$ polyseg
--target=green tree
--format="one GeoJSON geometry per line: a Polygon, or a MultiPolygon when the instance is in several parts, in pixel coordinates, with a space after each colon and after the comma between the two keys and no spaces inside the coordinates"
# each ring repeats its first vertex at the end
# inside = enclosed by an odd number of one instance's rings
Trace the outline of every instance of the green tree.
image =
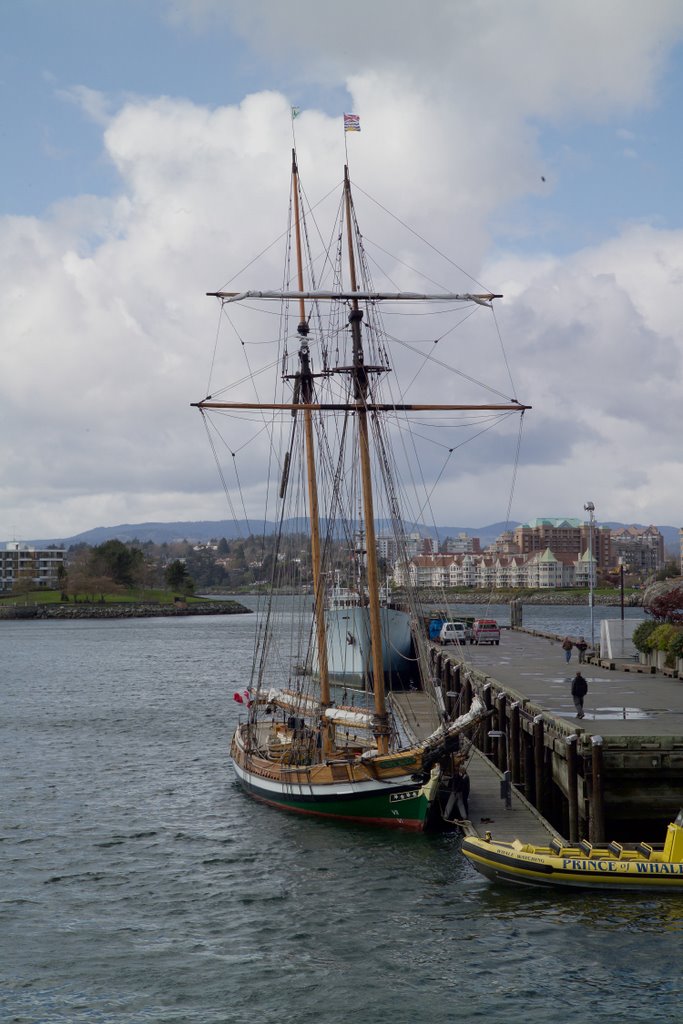
{"type": "Polygon", "coordinates": [[[138,547],[130,547],[118,540],[113,539],[93,548],[91,558],[93,575],[98,576],[111,577],[115,583],[128,588],[134,587],[144,566],[144,554],[138,547]]]}
{"type": "Polygon", "coordinates": [[[187,594],[192,593],[194,589],[194,582],[188,572],[186,564],[180,560],[176,560],[167,567],[165,573],[165,577],[167,584],[171,589],[187,594]]]}
{"type": "Polygon", "coordinates": [[[649,653],[652,649],[652,645],[650,642],[650,637],[657,627],[657,622],[650,620],[644,620],[634,629],[632,640],[637,650],[643,653],[649,653]]]}

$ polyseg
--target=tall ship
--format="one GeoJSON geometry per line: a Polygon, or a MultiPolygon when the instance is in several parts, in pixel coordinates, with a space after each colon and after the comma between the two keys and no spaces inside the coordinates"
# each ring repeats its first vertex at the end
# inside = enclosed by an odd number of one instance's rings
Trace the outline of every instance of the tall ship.
{"type": "MultiPolygon", "coordinates": [[[[267,590],[258,616],[252,670],[249,679],[234,679],[243,707],[230,747],[236,777],[249,795],[274,807],[313,816],[422,832],[438,822],[441,796],[462,784],[466,771],[468,735],[487,714],[478,699],[469,707],[448,708],[431,669],[431,654],[418,595],[407,572],[409,553],[401,503],[408,501],[413,524],[430,508],[410,497],[423,476],[439,480],[462,440],[463,423],[472,436],[528,408],[507,395],[498,401],[455,403],[435,398],[443,372],[436,361],[437,379],[426,379],[433,359],[417,326],[419,314],[429,313],[430,330],[448,336],[453,324],[490,310],[496,294],[483,290],[456,292],[433,287],[404,290],[396,279],[414,276],[406,259],[393,260],[387,287],[375,284],[365,239],[359,229],[350,173],[346,165],[331,223],[322,227],[320,210],[308,207],[293,150],[288,222],[279,287],[263,285],[210,292],[220,303],[220,321],[234,341],[222,368],[239,370],[233,389],[211,386],[211,393],[197,403],[219,465],[221,448],[233,462],[235,484],[225,490],[234,508],[262,498],[265,522],[278,522],[275,537],[265,535],[259,570],[267,590]],[[417,742],[406,704],[414,693],[433,710],[433,729],[417,742]],[[436,435],[439,416],[446,418],[446,431],[433,450],[444,465],[440,471],[422,461],[415,444],[422,435],[436,435]],[[377,523],[391,525],[393,553],[391,564],[378,553],[377,523]],[[386,579],[402,570],[400,608],[393,603],[386,579]],[[235,452],[245,452],[238,471],[235,452]],[[258,466],[269,466],[264,480],[258,466]]],[[[214,355],[214,371],[220,370],[220,355],[214,355]]]]}

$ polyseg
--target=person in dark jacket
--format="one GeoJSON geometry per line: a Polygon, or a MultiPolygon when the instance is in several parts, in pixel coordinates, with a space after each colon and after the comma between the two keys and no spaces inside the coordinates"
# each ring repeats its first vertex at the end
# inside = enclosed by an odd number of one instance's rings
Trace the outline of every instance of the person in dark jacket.
{"type": "Polygon", "coordinates": [[[578,641],[575,643],[578,653],[578,657],[579,663],[585,663],[585,653],[588,647],[588,645],[583,636],[580,636],[578,641]]]}
{"type": "Polygon", "coordinates": [[[566,635],[561,645],[565,655],[566,662],[570,662],[572,649],[574,645],[572,640],[566,635]]]}
{"type": "Polygon", "coordinates": [[[572,683],[571,692],[577,713],[576,717],[580,719],[584,719],[584,712],[583,708],[584,702],[584,698],[588,689],[588,683],[579,670],[576,674],[572,683]]]}

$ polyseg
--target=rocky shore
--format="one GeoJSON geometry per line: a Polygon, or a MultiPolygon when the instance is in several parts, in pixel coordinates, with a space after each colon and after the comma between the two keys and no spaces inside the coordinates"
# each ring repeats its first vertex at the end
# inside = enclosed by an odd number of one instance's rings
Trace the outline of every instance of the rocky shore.
{"type": "Polygon", "coordinates": [[[226,615],[252,613],[250,609],[235,601],[222,601],[197,604],[177,603],[173,604],[95,603],[79,602],[74,604],[0,605],[0,619],[109,619],[163,617],[182,617],[202,615],[226,615]]]}
{"type": "MultiPolygon", "coordinates": [[[[461,604],[509,604],[514,598],[522,605],[562,605],[583,606],[588,604],[588,596],[586,591],[572,592],[574,591],[558,592],[537,591],[521,594],[517,591],[487,590],[478,590],[459,592],[430,591],[425,589],[420,591],[422,602],[426,604],[444,605],[444,598],[448,605],[461,604]]],[[[594,601],[595,606],[613,606],[620,607],[621,603],[620,593],[612,594],[595,594],[594,601]]],[[[643,591],[632,591],[625,594],[623,603],[627,607],[642,607],[643,591]]],[[[391,599],[400,601],[402,595],[400,591],[395,591],[391,599]]]]}

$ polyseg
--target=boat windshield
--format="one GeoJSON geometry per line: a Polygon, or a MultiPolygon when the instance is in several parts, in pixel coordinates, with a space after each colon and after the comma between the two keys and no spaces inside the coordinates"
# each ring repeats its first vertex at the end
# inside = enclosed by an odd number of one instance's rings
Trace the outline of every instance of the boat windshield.
{"type": "Polygon", "coordinates": [[[683,809],[681,809],[678,814],[675,820],[674,824],[678,826],[683,828],[683,809]]]}

